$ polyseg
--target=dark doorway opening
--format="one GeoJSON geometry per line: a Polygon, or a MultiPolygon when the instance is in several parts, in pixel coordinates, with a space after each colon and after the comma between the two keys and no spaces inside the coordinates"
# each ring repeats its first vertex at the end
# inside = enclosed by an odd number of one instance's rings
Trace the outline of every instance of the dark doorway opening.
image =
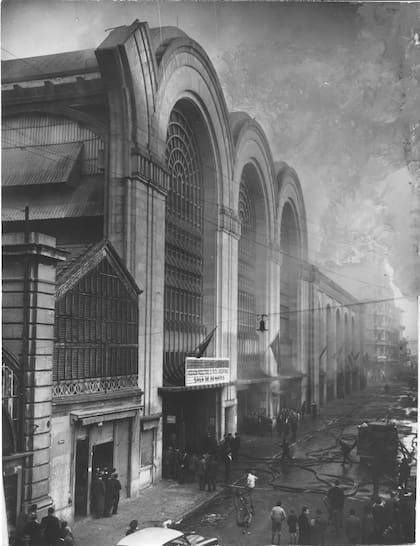
{"type": "Polygon", "coordinates": [[[92,468],[94,473],[99,472],[97,471],[106,473],[110,472],[113,468],[113,460],[114,442],[112,441],[101,444],[93,445],[92,464],[92,468]]]}
{"type": "Polygon", "coordinates": [[[75,516],[87,516],[88,477],[89,455],[89,441],[86,437],[86,439],[77,440],[76,449],[75,474],[75,516]]]}
{"type": "Polygon", "coordinates": [[[217,432],[216,419],[217,389],[204,389],[195,391],[187,391],[180,393],[169,393],[164,396],[163,401],[163,406],[165,419],[164,424],[164,447],[166,448],[170,446],[193,453],[199,454],[204,452],[207,435],[216,438],[217,432]]]}

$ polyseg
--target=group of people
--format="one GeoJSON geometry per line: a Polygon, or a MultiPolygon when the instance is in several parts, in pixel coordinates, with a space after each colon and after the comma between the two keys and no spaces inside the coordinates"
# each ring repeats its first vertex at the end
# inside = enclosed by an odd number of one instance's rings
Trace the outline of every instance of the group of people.
{"type": "Polygon", "coordinates": [[[110,517],[118,512],[118,508],[120,497],[121,485],[115,468],[110,471],[106,468],[103,469],[97,468],[93,476],[91,486],[91,512],[95,518],[110,517]]]}
{"type": "Polygon", "coordinates": [[[400,485],[396,492],[391,492],[387,501],[378,496],[371,503],[364,505],[362,514],[358,516],[354,508],[350,509],[347,517],[343,521],[345,498],[344,491],[340,486],[339,480],[335,480],[334,485],[329,489],[325,501],[328,511],[328,523],[338,535],[340,528],[344,528],[349,544],[394,544],[404,542],[411,542],[409,533],[413,526],[410,520],[413,516],[413,511],[410,507],[406,492],[400,485]]]}
{"type": "Polygon", "coordinates": [[[55,511],[54,507],[49,507],[47,515],[42,518],[40,523],[38,520],[38,507],[34,503],[30,508],[28,516],[28,520],[25,524],[23,530],[23,543],[28,546],[74,546],[74,538],[71,530],[66,521],[60,521],[55,515],[55,511]]]}
{"type": "Polygon", "coordinates": [[[316,509],[314,517],[310,518],[310,509],[306,506],[302,507],[301,512],[298,516],[292,507],[287,515],[282,503],[279,499],[270,512],[270,517],[272,529],[271,543],[275,544],[277,539],[277,544],[280,544],[283,525],[287,525],[288,529],[290,545],[324,545],[327,528],[327,520],[324,516],[321,509],[316,509]]]}
{"type": "Polygon", "coordinates": [[[295,442],[297,438],[297,433],[299,422],[303,417],[306,404],[301,411],[289,408],[285,408],[280,411],[277,417],[276,422],[276,427],[279,438],[283,437],[283,439],[288,441],[295,442]]]}
{"type": "Polygon", "coordinates": [[[216,490],[216,480],[220,461],[224,463],[224,482],[229,484],[232,464],[239,459],[240,439],[239,433],[232,434],[228,432],[219,443],[209,434],[204,442],[204,453],[197,455],[186,450],[180,450],[171,446],[164,450],[162,462],[163,466],[163,475],[164,479],[172,479],[176,480],[180,483],[193,482],[198,482],[200,490],[207,488],[210,492],[216,490]]]}

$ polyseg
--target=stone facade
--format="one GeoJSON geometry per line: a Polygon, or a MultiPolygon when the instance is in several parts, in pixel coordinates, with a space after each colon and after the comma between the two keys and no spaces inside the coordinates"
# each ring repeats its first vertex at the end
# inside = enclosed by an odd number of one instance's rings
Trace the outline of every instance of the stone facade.
{"type": "MultiPolygon", "coordinates": [[[[82,457],[83,441],[104,455],[108,445],[126,442],[131,454],[127,480],[127,495],[138,495],[142,487],[161,477],[162,446],[174,442],[180,449],[192,445],[192,431],[210,432],[220,439],[224,433],[245,430],[249,419],[262,414],[273,419],[283,406],[300,408],[303,401],[320,404],[338,395],[338,370],[345,370],[345,359],[359,350],[359,342],[341,349],[342,339],[348,340],[352,325],[360,331],[360,314],[345,307],[352,299],[309,266],[305,204],[297,173],[285,163],[275,163],[265,134],[257,122],[244,113],[229,113],[216,72],[204,50],[177,28],[150,29],[147,24],[138,22],[112,30],[106,40],[95,50],[47,56],[35,65],[30,59],[4,62],[2,78],[9,161],[4,178],[3,223],[6,232],[23,230],[23,219],[12,211],[28,201],[30,228],[56,237],[58,250],[68,245],[95,245],[105,240],[112,247],[121,276],[129,276],[138,288],[138,393],[109,392],[114,410],[111,418],[102,398],[89,394],[75,407],[58,398],[49,421],[53,433],[45,431],[45,449],[51,443],[54,460],[42,494],[52,494],[58,513],[70,520],[74,515],[77,474],[70,466],[68,446],[82,457]],[[205,356],[229,359],[229,382],[200,389],[188,388],[174,377],[181,372],[178,365],[216,327],[205,356]],[[24,184],[15,177],[14,165],[22,147],[35,144],[44,161],[36,178],[24,167],[24,184]],[[334,327],[326,334],[327,314],[314,311],[340,306],[339,337],[334,327]],[[170,139],[187,134],[183,148],[170,164],[170,139]],[[192,225],[195,230],[196,251],[188,245],[192,225]],[[68,156],[71,170],[65,171],[58,159],[68,156]],[[30,185],[39,187],[38,193],[27,191],[30,185]],[[64,188],[59,194],[53,185],[64,188]]],[[[348,393],[358,386],[356,379],[349,388],[341,387],[348,393]]],[[[50,349],[49,368],[59,365],[52,361],[50,349]]],[[[193,448],[204,448],[200,438],[193,448]]],[[[49,343],[53,345],[51,318],[49,343]]],[[[43,385],[36,385],[42,397],[43,385]]]]}

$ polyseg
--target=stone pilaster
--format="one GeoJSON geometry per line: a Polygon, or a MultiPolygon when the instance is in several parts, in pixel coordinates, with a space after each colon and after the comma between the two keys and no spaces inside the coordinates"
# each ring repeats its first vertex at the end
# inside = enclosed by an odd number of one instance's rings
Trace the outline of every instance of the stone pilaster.
{"type": "Polygon", "coordinates": [[[2,243],[3,257],[3,297],[2,304],[3,322],[2,329],[3,341],[17,356],[23,368],[23,386],[25,397],[23,420],[24,420],[22,447],[26,455],[23,472],[23,503],[24,507],[36,502],[40,510],[53,502],[49,497],[49,476],[52,404],[52,381],[55,304],[55,279],[57,262],[65,259],[65,254],[55,249],[55,238],[35,233],[4,234],[2,243]]]}
{"type": "MultiPolygon", "coordinates": [[[[216,320],[218,327],[217,334],[216,356],[224,357],[228,356],[230,360],[230,381],[236,381],[237,377],[237,301],[238,279],[238,242],[240,235],[240,221],[232,209],[219,207],[219,226],[217,234],[217,241],[218,263],[216,285],[217,289],[216,320]]],[[[237,404],[236,386],[228,385],[223,390],[224,399],[222,402],[225,412],[228,416],[227,421],[229,431],[236,430],[237,421],[236,402],[237,404]]],[[[222,427],[221,433],[224,434],[224,419],[220,419],[222,427]]]]}

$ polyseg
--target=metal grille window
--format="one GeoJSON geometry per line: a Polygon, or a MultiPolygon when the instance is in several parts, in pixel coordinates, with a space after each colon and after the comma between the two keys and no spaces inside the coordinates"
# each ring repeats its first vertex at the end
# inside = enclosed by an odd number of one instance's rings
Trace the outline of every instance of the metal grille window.
{"type": "Polygon", "coordinates": [[[246,369],[253,364],[257,355],[258,350],[257,346],[258,340],[256,330],[256,313],[255,290],[256,268],[256,217],[254,204],[251,196],[246,178],[243,178],[240,188],[239,205],[239,216],[241,223],[241,237],[239,241],[238,266],[238,359],[246,369]]]}
{"type": "Polygon", "coordinates": [[[19,426],[19,420],[20,416],[19,409],[19,399],[20,381],[15,371],[3,360],[2,363],[2,398],[3,406],[7,409],[12,423],[15,434],[17,433],[19,426]]]}
{"type": "Polygon", "coordinates": [[[186,353],[191,351],[200,343],[203,332],[202,321],[203,251],[203,197],[201,164],[196,139],[187,119],[180,110],[175,109],[171,114],[167,136],[167,163],[171,174],[166,209],[165,274],[165,328],[164,345],[165,349],[164,368],[182,365],[186,353]]]}
{"type": "Polygon", "coordinates": [[[55,358],[54,381],[131,375],[137,373],[138,347],[138,300],[132,296],[122,280],[117,275],[109,262],[105,258],[61,298],[56,305],[55,358]]]}

